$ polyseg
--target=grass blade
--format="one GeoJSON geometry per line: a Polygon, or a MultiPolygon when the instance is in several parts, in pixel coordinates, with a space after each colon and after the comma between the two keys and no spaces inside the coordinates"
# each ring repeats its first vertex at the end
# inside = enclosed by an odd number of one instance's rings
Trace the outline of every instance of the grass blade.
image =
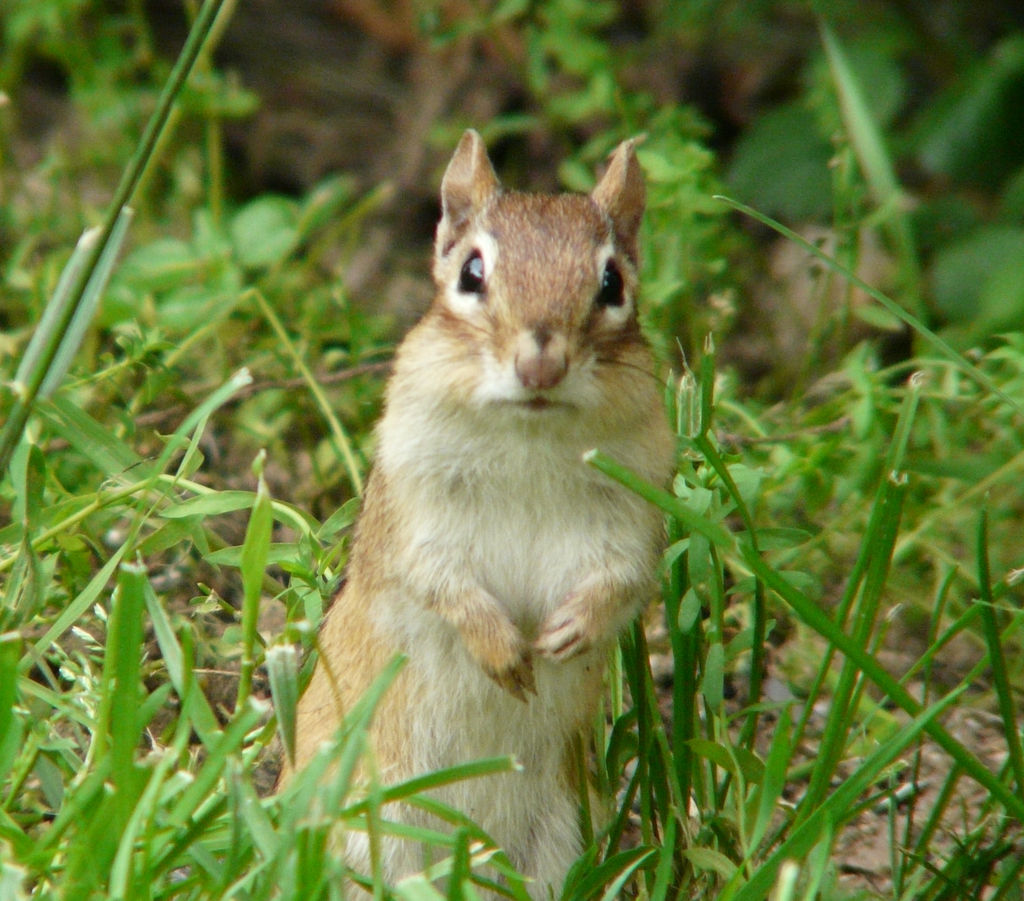
{"type": "Polygon", "coordinates": [[[925,311],[920,294],[921,277],[913,233],[903,208],[906,204],[882,135],[875,121],[860,85],[833,30],[822,22],[820,29],[823,43],[836,88],[846,132],[851,142],[870,189],[878,205],[889,212],[886,223],[902,266],[901,286],[909,295],[909,306],[917,317],[924,318],[925,311]]]}
{"type": "Polygon", "coordinates": [[[40,385],[38,396],[43,399],[55,391],[69,369],[85,335],[113,269],[119,251],[124,242],[133,214],[130,207],[122,207],[119,211],[108,241],[99,254],[96,265],[86,281],[81,296],[76,305],[66,330],[62,336],[52,361],[40,385]]]}
{"type": "Polygon", "coordinates": [[[23,730],[20,722],[16,716],[14,708],[17,697],[18,673],[18,664],[21,653],[21,636],[14,632],[0,634],[0,782],[4,781],[20,749],[23,730]]]}
{"type": "Polygon", "coordinates": [[[143,648],[144,585],[147,581],[145,566],[127,563],[122,565],[112,605],[104,670],[107,689],[104,693],[105,715],[100,719],[101,729],[110,729],[110,750],[114,780],[118,830],[122,830],[127,823],[134,805],[138,779],[134,761],[141,729],[139,721],[140,693],[140,665],[143,648]],[[107,680],[108,669],[112,678],[107,680]]]}
{"type": "MultiPolygon", "coordinates": [[[[895,544],[906,491],[906,481],[883,478],[869,524],[863,540],[868,561],[865,578],[853,615],[851,641],[858,647],[867,648],[877,619],[877,614],[895,544]]],[[[841,759],[848,736],[854,722],[859,669],[851,659],[845,658],[826,721],[807,792],[800,804],[798,816],[803,818],[820,803],[827,792],[841,759]]]]}
{"type": "Polygon", "coordinates": [[[214,391],[189,413],[166,442],[154,465],[154,471],[162,472],[167,468],[171,459],[178,450],[189,443],[189,436],[204,426],[210,415],[226,403],[240,390],[252,383],[252,376],[247,368],[243,367],[236,372],[222,385],[214,391]]]}
{"type": "Polygon", "coordinates": [[[725,550],[733,550],[736,544],[734,535],[717,523],[707,519],[689,508],[684,502],[646,482],[630,470],[599,450],[590,450],[583,455],[584,462],[588,463],[679,520],[685,530],[702,534],[714,544],[725,550]]]}
{"type": "MultiPolygon", "coordinates": [[[[817,604],[776,573],[759,558],[747,552],[745,556],[747,564],[809,625],[834,644],[847,656],[894,702],[906,712],[916,717],[921,713],[921,706],[898,681],[888,674],[866,650],[859,646],[840,630],[817,604]]],[[[996,797],[1013,816],[1024,819],[1024,800],[1009,789],[943,727],[931,718],[924,722],[924,730],[976,781],[996,797]]]]}
{"type": "Polygon", "coordinates": [[[82,590],[60,614],[39,640],[33,644],[31,651],[22,658],[18,667],[22,673],[26,672],[39,660],[43,657],[47,649],[77,621],[96,601],[107,586],[128,548],[127,542],[119,547],[82,590]]]}
{"type": "Polygon", "coordinates": [[[290,645],[278,645],[268,649],[265,659],[278,727],[289,763],[294,765],[295,749],[295,728],[299,689],[299,667],[298,658],[294,647],[290,645]]]}
{"type": "Polygon", "coordinates": [[[182,701],[183,707],[182,715],[196,732],[203,743],[209,745],[218,729],[218,722],[204,695],[199,691],[195,690],[190,661],[175,636],[170,619],[165,608],[147,580],[145,588],[145,602],[150,621],[170,683],[182,701]]]}
{"type": "Polygon", "coordinates": [[[977,562],[979,574],[980,606],[984,634],[1000,716],[1003,722],[1009,756],[1009,764],[1020,795],[1024,797],[1024,751],[1017,722],[1017,706],[1014,700],[992,597],[988,555],[988,510],[983,509],[979,517],[977,540],[977,562]]]}
{"type": "Polygon", "coordinates": [[[74,310],[66,312],[75,303],[71,293],[72,285],[79,279],[87,264],[89,255],[96,245],[100,230],[97,226],[83,232],[63,269],[52,294],[44,309],[37,326],[26,348],[15,375],[14,388],[18,395],[27,393],[28,385],[35,382],[41,385],[46,376],[46,364],[42,362],[45,349],[50,344],[59,344],[62,338],[58,330],[63,322],[74,316],[74,310]]]}
{"type": "Polygon", "coordinates": [[[760,788],[760,794],[756,817],[748,839],[748,847],[753,850],[758,848],[767,831],[786,783],[787,769],[793,755],[791,714],[787,706],[780,711],[765,764],[764,776],[760,788]]]}
{"type": "MultiPolygon", "coordinates": [[[[380,803],[384,804],[403,799],[457,782],[472,778],[515,771],[519,766],[512,756],[498,756],[469,762],[438,770],[422,776],[414,777],[397,784],[383,787],[380,794],[380,803]]],[[[362,800],[347,807],[342,813],[347,817],[367,812],[369,801],[362,800]]]]}
{"type": "Polygon", "coordinates": [[[243,585],[243,598],[241,618],[242,630],[242,658],[236,706],[240,709],[251,692],[253,674],[255,667],[255,647],[257,639],[257,628],[263,582],[273,523],[273,517],[269,495],[263,475],[265,452],[261,451],[254,465],[257,475],[257,491],[243,545],[241,557],[241,573],[243,585]]]}
{"type": "Polygon", "coordinates": [[[129,471],[138,479],[146,478],[152,471],[142,458],[106,426],[100,424],[89,414],[67,398],[59,396],[38,405],[38,412],[55,432],[86,457],[107,478],[123,484],[129,471]]]}

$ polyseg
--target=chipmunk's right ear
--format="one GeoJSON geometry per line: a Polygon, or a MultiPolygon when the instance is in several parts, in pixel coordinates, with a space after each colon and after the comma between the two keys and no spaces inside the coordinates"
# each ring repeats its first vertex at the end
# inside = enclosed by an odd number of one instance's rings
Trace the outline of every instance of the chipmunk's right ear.
{"type": "Polygon", "coordinates": [[[471,129],[464,133],[445,172],[441,187],[442,217],[437,230],[436,249],[441,256],[446,255],[458,240],[472,218],[501,188],[480,135],[471,129]]]}

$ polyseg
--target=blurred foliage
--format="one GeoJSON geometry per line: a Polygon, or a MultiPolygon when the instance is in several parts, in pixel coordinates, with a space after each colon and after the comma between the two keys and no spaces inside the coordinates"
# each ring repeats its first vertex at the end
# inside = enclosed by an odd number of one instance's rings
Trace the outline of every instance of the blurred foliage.
{"type": "MultiPolygon", "coordinates": [[[[1024,167],[1021,93],[1024,88],[1023,23],[1012,4],[985,4],[972,28],[965,9],[943,4],[947,17],[921,19],[909,4],[886,15],[827,13],[841,36],[847,25],[846,55],[893,167],[903,184],[900,204],[908,214],[922,269],[925,317],[964,349],[1024,320],[1024,302],[1011,274],[1024,264],[1018,233],[1024,212],[1019,203],[1024,167]],[[1004,22],[1017,28],[1006,34],[995,29],[1004,22]]],[[[738,140],[725,174],[731,190],[747,203],[789,222],[836,222],[836,201],[858,185],[841,184],[837,167],[845,142],[855,138],[837,106],[833,75],[820,52],[812,51],[799,67],[799,87],[793,95],[760,111],[738,140]]],[[[875,227],[894,211],[874,207],[862,189],[846,228],[875,227]]],[[[864,5],[876,14],[882,11],[881,4],[864,5]]]]}

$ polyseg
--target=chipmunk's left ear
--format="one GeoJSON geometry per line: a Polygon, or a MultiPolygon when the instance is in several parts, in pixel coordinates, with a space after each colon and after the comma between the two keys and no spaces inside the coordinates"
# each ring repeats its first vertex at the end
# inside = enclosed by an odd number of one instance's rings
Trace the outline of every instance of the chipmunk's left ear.
{"type": "Polygon", "coordinates": [[[436,248],[439,255],[446,255],[457,241],[471,220],[501,188],[482,139],[475,130],[470,129],[465,132],[456,149],[443,177],[441,188],[442,217],[437,230],[436,248]]]}
{"type": "Polygon", "coordinates": [[[597,206],[611,218],[617,238],[631,260],[636,261],[638,252],[637,243],[639,229],[645,207],[646,195],[643,173],[635,154],[636,138],[620,143],[612,155],[607,169],[590,196],[597,206]]]}

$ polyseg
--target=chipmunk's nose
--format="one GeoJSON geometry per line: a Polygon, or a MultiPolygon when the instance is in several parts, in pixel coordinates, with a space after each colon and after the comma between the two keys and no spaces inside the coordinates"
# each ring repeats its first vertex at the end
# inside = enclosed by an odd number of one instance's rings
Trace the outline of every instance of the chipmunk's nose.
{"type": "Polygon", "coordinates": [[[544,326],[520,332],[517,339],[515,357],[515,370],[520,383],[525,387],[532,390],[550,389],[557,385],[565,375],[568,367],[567,351],[568,347],[565,336],[544,326]]]}

